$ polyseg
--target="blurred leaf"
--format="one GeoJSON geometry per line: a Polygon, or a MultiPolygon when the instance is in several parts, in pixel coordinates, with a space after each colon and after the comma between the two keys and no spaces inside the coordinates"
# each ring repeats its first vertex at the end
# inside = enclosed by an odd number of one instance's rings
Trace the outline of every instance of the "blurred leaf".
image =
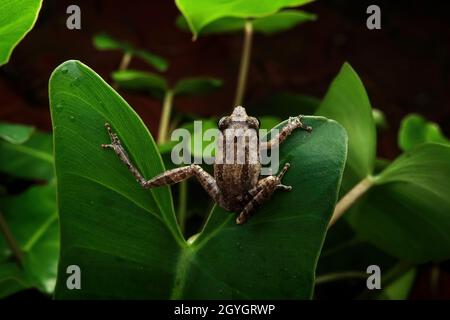
{"type": "Polygon", "coordinates": [[[167,70],[167,69],[169,65],[166,59],[158,55],[142,50],[133,50],[133,55],[138,57],[145,61],[150,65],[154,66],[157,70],[162,72],[167,70]]]}
{"type": "Polygon", "coordinates": [[[384,170],[384,169],[390,165],[392,161],[382,158],[377,157],[375,161],[374,173],[377,174],[378,174],[384,170]]]}
{"type": "Polygon", "coordinates": [[[283,182],[294,186],[291,193],[278,192],[244,227],[234,224],[235,215],[217,208],[213,212],[200,236],[191,244],[185,242],[177,225],[169,189],[164,187],[147,190],[141,188],[127,169],[112,152],[100,149],[99,145],[109,141],[102,123],[109,121],[138,167],[147,179],[165,171],[151,135],[136,114],[112,89],[91,70],[79,62],[69,60],[55,70],[50,81],[50,101],[55,138],[55,157],[61,230],[61,256],[56,298],[149,298],[309,298],[312,294],[315,266],[325,235],[329,218],[335,203],[345,160],[346,136],[342,127],[335,122],[321,117],[308,117],[303,121],[314,128],[314,135],[297,129],[280,149],[280,163],[291,162],[292,166],[283,182]],[[83,290],[68,290],[65,285],[67,265],[75,263],[83,270],[83,290]],[[56,106],[64,101],[64,110],[57,111],[56,106]],[[276,251],[278,259],[267,259],[276,251]],[[302,198],[302,205],[298,206],[298,198],[302,198]]]}
{"type": "Polygon", "coordinates": [[[112,77],[115,82],[121,87],[125,89],[147,92],[159,99],[162,99],[165,93],[168,89],[168,85],[165,79],[157,74],[146,72],[134,70],[124,70],[122,71],[116,71],[112,73],[112,77]]]}
{"type": "Polygon", "coordinates": [[[450,258],[450,197],[450,146],[435,144],[423,144],[408,151],[389,165],[375,180],[375,185],[362,200],[350,211],[348,216],[353,227],[360,235],[388,253],[402,260],[412,263],[422,263],[432,261],[440,261],[450,258]]]}
{"type": "MultiPolygon", "coordinates": [[[[32,285],[26,277],[23,271],[19,268],[15,262],[8,262],[1,259],[0,256],[0,299],[8,296],[25,289],[32,287],[32,285]]],[[[0,241],[2,241],[1,236],[0,237],[0,241]]],[[[2,245],[0,243],[0,248],[2,245]]]]}
{"type": "MultiPolygon", "coordinates": [[[[15,276],[10,276],[17,280],[19,284],[26,287],[25,283],[29,282],[30,286],[36,287],[44,292],[49,294],[53,292],[55,285],[58,259],[59,243],[58,221],[56,203],[56,193],[55,184],[51,184],[43,186],[32,187],[20,195],[8,198],[3,198],[0,206],[13,235],[24,254],[24,271],[20,270],[15,276]]],[[[0,235],[0,252],[8,251],[5,241],[0,235]]],[[[5,268],[2,264],[11,264],[6,260],[0,261],[0,269],[5,268]]],[[[7,291],[6,284],[3,288],[0,280],[0,292],[7,291]]],[[[8,286],[17,287],[17,281],[9,282],[8,286]]]]}
{"type": "Polygon", "coordinates": [[[140,58],[155,68],[159,71],[166,71],[168,67],[168,63],[166,59],[160,56],[144,50],[138,49],[133,46],[129,43],[120,41],[108,35],[103,33],[104,34],[98,34],[94,36],[93,41],[94,46],[99,50],[119,50],[131,54],[140,58]]]}
{"type": "Polygon", "coordinates": [[[104,34],[98,34],[93,37],[93,43],[96,49],[101,50],[119,50],[131,53],[134,49],[132,45],[128,43],[120,41],[108,35],[103,33],[104,34]]]}
{"type": "Polygon", "coordinates": [[[407,300],[415,280],[417,272],[415,268],[407,272],[403,275],[390,284],[385,288],[383,290],[378,298],[378,299],[401,300],[407,300]]]}
{"type": "Polygon", "coordinates": [[[442,133],[439,125],[433,122],[427,122],[425,118],[417,114],[410,114],[402,120],[399,132],[398,141],[400,148],[404,151],[410,150],[412,148],[420,144],[427,142],[434,142],[445,143],[449,144],[450,142],[442,133]]]}
{"type": "Polygon", "coordinates": [[[289,118],[290,116],[305,115],[311,115],[315,113],[320,104],[320,100],[312,96],[296,94],[288,92],[279,92],[264,98],[252,104],[249,110],[251,110],[252,114],[258,116],[275,116],[279,118],[289,118]]]}
{"type": "Polygon", "coordinates": [[[193,78],[187,78],[179,80],[173,89],[176,96],[189,96],[205,94],[210,93],[216,90],[222,86],[222,81],[218,79],[212,78],[204,78],[197,77],[193,78]]]}
{"type": "Polygon", "coordinates": [[[53,150],[52,135],[47,133],[40,132],[36,132],[24,143],[19,145],[0,140],[0,171],[14,176],[26,179],[49,180],[53,177],[54,173],[53,164],[53,150]]]}
{"type": "MultiPolygon", "coordinates": [[[[253,19],[253,31],[268,35],[288,30],[303,22],[312,21],[316,20],[317,16],[300,10],[284,10],[269,16],[260,18],[253,19]]],[[[226,33],[244,30],[246,18],[240,18],[226,17],[217,20],[209,24],[202,29],[201,33],[205,34],[226,33]]],[[[176,23],[179,28],[184,31],[189,31],[189,26],[184,16],[178,16],[176,23]]]]}
{"type": "Polygon", "coordinates": [[[372,109],[372,113],[374,122],[377,128],[381,129],[382,130],[386,129],[388,127],[388,123],[386,119],[385,115],[381,110],[377,109],[372,109]]]}
{"type": "Polygon", "coordinates": [[[364,87],[359,77],[349,64],[345,63],[337,77],[333,81],[316,114],[336,120],[346,129],[349,140],[348,155],[342,185],[344,193],[350,189],[360,181],[373,173],[376,151],[376,133],[371,106],[364,87]]]}
{"type": "Polygon", "coordinates": [[[22,125],[6,123],[2,122],[0,125],[0,138],[10,143],[17,144],[21,144],[27,141],[30,137],[34,131],[34,127],[22,125]]]}
{"type": "Polygon", "coordinates": [[[33,27],[36,21],[42,4],[42,0],[9,0],[0,2],[0,66],[8,62],[13,50],[18,44],[33,27]]]}
{"type": "MultiPolygon", "coordinates": [[[[186,20],[195,38],[208,25],[218,20],[225,18],[238,18],[243,19],[267,17],[277,13],[280,10],[287,7],[294,7],[304,5],[313,1],[311,0],[273,0],[269,1],[249,0],[231,0],[226,2],[218,0],[175,0],[176,4],[186,20]]],[[[282,26],[269,21],[262,29],[267,31],[269,25],[272,25],[272,28],[286,27],[286,25],[282,26]]],[[[227,22],[226,24],[229,29],[236,28],[237,21],[227,22]]],[[[284,18],[292,24],[295,19],[291,16],[284,18]]]]}
{"type": "Polygon", "coordinates": [[[301,23],[309,21],[315,21],[318,17],[314,14],[313,14],[298,10],[285,10],[263,18],[255,19],[253,26],[255,31],[263,33],[269,35],[276,33],[285,31],[290,29],[296,26],[301,23]]]}

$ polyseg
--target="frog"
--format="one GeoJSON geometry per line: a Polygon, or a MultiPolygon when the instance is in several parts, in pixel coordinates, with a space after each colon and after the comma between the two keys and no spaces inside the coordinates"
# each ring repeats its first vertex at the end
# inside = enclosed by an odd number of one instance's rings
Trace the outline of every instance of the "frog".
{"type": "Polygon", "coordinates": [[[218,123],[219,135],[217,145],[217,152],[213,167],[213,176],[196,163],[169,170],[147,180],[130,159],[118,136],[112,129],[110,123],[104,123],[111,142],[100,146],[105,149],[112,149],[120,160],[129,170],[141,187],[148,189],[176,184],[184,180],[194,177],[214,202],[227,211],[237,213],[236,224],[241,225],[245,224],[248,220],[264,202],[268,201],[277,190],[292,191],[292,186],[283,185],[282,179],[290,167],[290,163],[285,163],[277,175],[261,176],[261,166],[259,154],[262,150],[271,150],[280,146],[297,128],[312,133],[312,127],[305,125],[302,121],[303,116],[290,117],[285,125],[269,141],[260,141],[259,136],[260,122],[256,117],[248,116],[245,108],[241,106],[236,106],[230,115],[222,117],[218,123]],[[235,156],[237,149],[243,150],[241,159],[235,156]],[[242,136],[249,137],[243,140],[237,139],[242,136]],[[235,151],[232,157],[229,157],[231,150],[235,151]]]}

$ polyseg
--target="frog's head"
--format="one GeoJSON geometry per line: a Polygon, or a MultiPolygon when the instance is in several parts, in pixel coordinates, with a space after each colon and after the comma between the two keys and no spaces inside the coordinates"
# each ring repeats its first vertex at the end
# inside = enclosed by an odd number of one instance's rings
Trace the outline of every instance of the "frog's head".
{"type": "Polygon", "coordinates": [[[218,128],[222,131],[229,128],[237,129],[238,128],[249,128],[257,130],[259,129],[259,121],[255,117],[251,117],[247,115],[245,108],[241,106],[236,106],[230,116],[226,116],[221,118],[218,124],[218,128]]]}

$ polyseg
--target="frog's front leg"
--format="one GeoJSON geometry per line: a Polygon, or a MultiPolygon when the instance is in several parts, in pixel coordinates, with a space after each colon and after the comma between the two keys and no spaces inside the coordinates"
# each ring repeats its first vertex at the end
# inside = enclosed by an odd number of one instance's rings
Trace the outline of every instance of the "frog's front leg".
{"type": "Polygon", "coordinates": [[[308,132],[312,132],[312,127],[306,125],[301,122],[302,117],[301,115],[296,117],[289,117],[288,124],[284,126],[278,134],[269,141],[260,143],[260,149],[267,150],[277,146],[281,145],[286,139],[294,130],[299,128],[308,132]]]}
{"type": "Polygon", "coordinates": [[[102,148],[109,148],[113,149],[119,158],[127,167],[142,187],[148,189],[161,186],[174,184],[180,182],[193,176],[195,176],[201,185],[214,201],[220,203],[221,201],[221,193],[214,178],[199,166],[195,164],[170,170],[163,173],[149,180],[146,180],[139,171],[132,163],[128,155],[122,145],[117,135],[112,130],[109,124],[107,122],[105,126],[108,131],[111,140],[111,144],[102,144],[102,148]]]}
{"type": "Polygon", "coordinates": [[[283,168],[277,176],[269,176],[265,178],[260,180],[256,186],[253,189],[249,190],[250,199],[241,212],[236,220],[236,224],[241,224],[245,223],[248,219],[261,204],[270,198],[276,190],[281,190],[288,191],[293,190],[291,186],[282,185],[281,180],[286,172],[291,165],[287,162],[283,168]]]}

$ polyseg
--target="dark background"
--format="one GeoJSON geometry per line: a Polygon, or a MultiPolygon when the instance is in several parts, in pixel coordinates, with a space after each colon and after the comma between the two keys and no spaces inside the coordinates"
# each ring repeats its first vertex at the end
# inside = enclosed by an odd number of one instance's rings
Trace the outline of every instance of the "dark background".
{"type": "MultiPolygon", "coordinates": [[[[344,62],[348,61],[362,78],[373,106],[385,112],[390,127],[379,135],[378,155],[392,159],[399,154],[396,137],[400,121],[407,113],[416,112],[440,124],[445,134],[450,135],[450,5],[442,1],[366,1],[320,0],[301,9],[318,14],[318,20],[301,25],[289,31],[272,36],[255,35],[246,102],[246,106],[280,91],[312,95],[321,98],[344,62]],[[368,30],[366,26],[366,7],[371,4],[379,4],[382,12],[382,30],[368,30]]],[[[0,69],[0,120],[34,125],[43,130],[51,130],[47,88],[49,76],[56,66],[68,59],[77,59],[88,65],[109,81],[109,74],[118,67],[122,55],[118,52],[100,52],[93,47],[91,39],[94,34],[104,32],[165,57],[171,62],[166,75],[172,83],[185,76],[207,75],[224,79],[225,87],[211,96],[177,100],[176,109],[204,117],[224,114],[230,110],[233,100],[241,50],[242,38],[241,34],[205,36],[192,43],[191,34],[181,32],[174,24],[179,13],[173,1],[163,0],[133,0],[123,1],[101,0],[45,0],[37,24],[15,50],[9,63],[0,69]],[[66,7],[74,3],[81,7],[82,30],[68,30],[66,26],[66,7]]],[[[156,134],[161,107],[159,102],[143,95],[120,92],[136,110],[153,133],[156,134]]],[[[413,298],[428,297],[429,269],[425,267],[412,294],[413,298]]],[[[155,71],[135,58],[129,68],[155,71]]],[[[449,273],[443,273],[443,287],[450,282],[449,273]]],[[[442,287],[441,297],[450,297],[448,290],[442,287]]]]}

